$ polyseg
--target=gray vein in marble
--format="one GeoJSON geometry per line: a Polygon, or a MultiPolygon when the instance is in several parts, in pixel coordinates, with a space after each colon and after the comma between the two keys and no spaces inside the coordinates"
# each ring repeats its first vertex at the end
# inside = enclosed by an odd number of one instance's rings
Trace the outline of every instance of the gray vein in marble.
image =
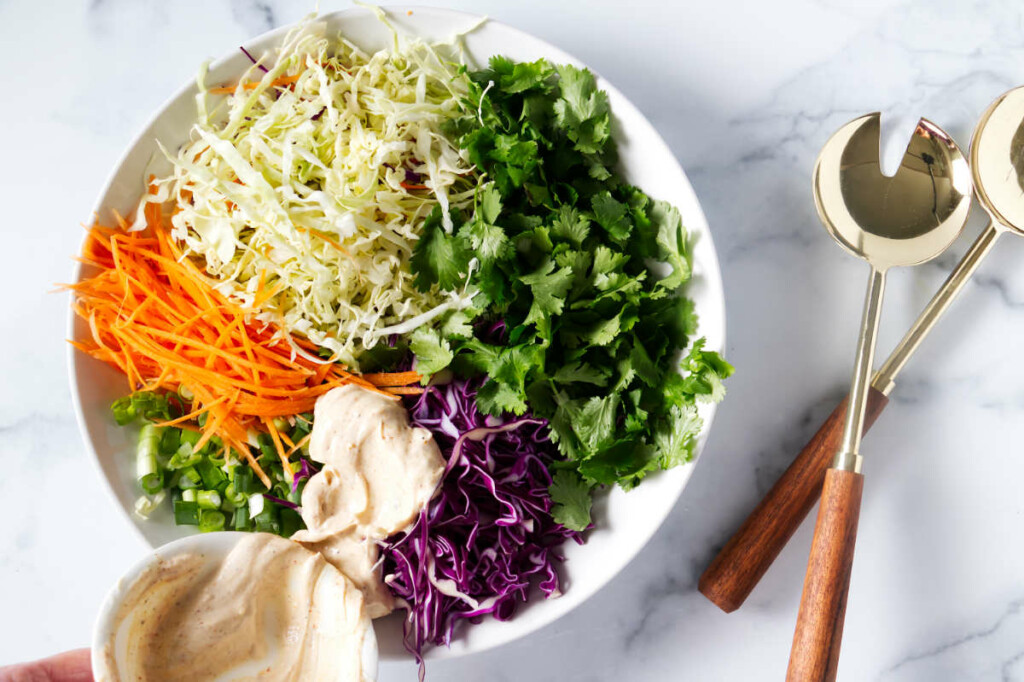
{"type": "MultiPolygon", "coordinates": [[[[990,637],[996,633],[1011,619],[1020,613],[1024,603],[1024,599],[1017,599],[1009,603],[1003,612],[991,626],[983,629],[974,631],[952,640],[940,644],[929,650],[911,655],[898,661],[880,674],[881,678],[919,662],[928,660],[970,643],[990,637]]],[[[1003,665],[1004,671],[1009,663],[1012,668],[1012,663],[1024,656],[1024,652],[1020,652],[1003,665]]],[[[1002,679],[1007,680],[1011,679],[1004,674],[1002,679]]]]}
{"type": "Polygon", "coordinates": [[[278,24],[274,10],[269,3],[263,0],[231,0],[231,12],[235,21],[245,29],[247,34],[254,36],[273,29],[278,24]]]}
{"type": "Polygon", "coordinates": [[[1012,674],[1013,667],[1022,660],[1024,660],[1024,651],[1021,651],[1003,663],[1001,667],[1001,675],[1003,682],[1012,682],[1015,678],[1012,674]]]}
{"type": "Polygon", "coordinates": [[[754,237],[732,246],[723,255],[723,259],[736,260],[752,255],[763,257],[765,247],[785,248],[795,246],[804,249],[812,247],[818,241],[813,234],[806,229],[800,228],[795,228],[787,231],[777,232],[759,233],[754,237]]]}
{"type": "Polygon", "coordinates": [[[758,450],[756,457],[756,463],[754,467],[755,482],[758,499],[763,497],[789,466],[794,458],[840,402],[845,394],[838,392],[830,392],[804,409],[794,423],[792,428],[785,431],[786,435],[776,448],[758,450]]]}

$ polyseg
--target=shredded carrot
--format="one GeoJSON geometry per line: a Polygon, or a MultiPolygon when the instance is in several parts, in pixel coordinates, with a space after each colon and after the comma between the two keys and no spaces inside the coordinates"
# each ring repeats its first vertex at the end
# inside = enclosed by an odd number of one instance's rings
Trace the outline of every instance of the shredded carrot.
{"type": "MultiPolygon", "coordinates": [[[[299,80],[300,75],[294,75],[290,76],[282,76],[270,82],[270,87],[279,87],[293,84],[299,80]]],[[[237,86],[224,86],[211,88],[207,91],[212,94],[232,94],[237,88],[237,86]]],[[[245,82],[241,84],[244,90],[254,90],[260,83],[260,81],[254,81],[252,82],[245,82]]]]}
{"type": "Polygon", "coordinates": [[[390,387],[405,386],[416,383],[422,379],[421,375],[414,371],[408,371],[406,372],[384,373],[369,373],[362,375],[363,379],[372,384],[379,387],[390,387]]]}
{"type": "Polygon", "coordinates": [[[418,386],[392,386],[387,388],[387,391],[395,395],[419,395],[423,393],[425,389],[418,386]]]}
{"type": "Polygon", "coordinates": [[[400,181],[400,186],[408,190],[424,190],[429,189],[426,185],[420,184],[416,184],[408,183],[405,181],[400,181]]]}
{"type": "Polygon", "coordinates": [[[272,419],[262,419],[271,437],[273,443],[281,461],[287,481],[291,483],[293,479],[293,474],[288,457],[284,449],[279,432],[272,419]]]}
{"type": "Polygon", "coordinates": [[[290,457],[294,453],[308,443],[311,437],[311,433],[307,433],[303,438],[298,441],[298,443],[294,444],[286,454],[290,457]]]}
{"type": "Polygon", "coordinates": [[[224,395],[212,402],[178,418],[157,423],[156,426],[163,427],[175,425],[195,419],[200,415],[204,413],[214,406],[226,400],[228,396],[224,395]]]}
{"type": "MultiPolygon", "coordinates": [[[[159,204],[150,204],[143,212],[147,222],[144,230],[125,232],[130,226],[119,217],[120,228],[92,225],[81,258],[99,271],[69,287],[75,294],[74,311],[88,323],[91,339],[70,341],[74,347],[125,372],[131,390],[188,390],[194,397],[189,414],[159,424],[201,431],[198,447],[217,435],[227,449],[237,452],[269,488],[270,482],[247,445],[251,431],[269,432],[286,472],[291,473],[288,457],[307,442],[308,437],[292,444],[272,425],[275,417],[293,417],[312,410],[318,397],[335,387],[351,383],[393,398],[421,393],[418,372],[375,373],[361,376],[336,363],[318,363],[295,353],[292,344],[312,354],[318,348],[307,339],[286,336],[272,325],[250,324],[246,317],[250,312],[218,292],[209,278],[183,254],[171,238],[159,204]],[[196,430],[193,419],[206,412],[205,427],[196,430]]],[[[261,281],[257,296],[276,293],[261,281]]]]}

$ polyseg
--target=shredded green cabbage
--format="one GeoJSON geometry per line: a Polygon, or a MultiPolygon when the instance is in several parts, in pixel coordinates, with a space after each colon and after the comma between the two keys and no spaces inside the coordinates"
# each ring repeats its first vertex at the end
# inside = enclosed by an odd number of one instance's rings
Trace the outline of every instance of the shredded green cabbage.
{"type": "Polygon", "coordinates": [[[277,52],[275,65],[262,74],[254,64],[230,96],[209,94],[201,71],[197,101],[199,117],[188,142],[175,155],[163,150],[175,166],[172,175],[156,180],[158,191],[146,200],[175,202],[171,235],[217,280],[220,291],[254,310],[255,320],[278,325],[285,334],[300,334],[333,353],[333,357],[357,368],[359,355],[390,335],[437,323],[449,312],[468,307],[472,292],[417,291],[408,264],[425,217],[440,204],[448,231],[452,231],[447,208],[471,205],[479,177],[466,155],[441,132],[444,123],[461,115],[459,103],[468,93],[467,79],[440,46],[396,39],[394,50],[367,54],[343,38],[327,40],[323,24],[308,20],[291,32],[277,52]],[[294,83],[274,85],[282,77],[298,77],[294,83]],[[242,83],[259,80],[255,89],[245,90],[242,83]],[[208,97],[224,100],[208,109],[208,97]]]}

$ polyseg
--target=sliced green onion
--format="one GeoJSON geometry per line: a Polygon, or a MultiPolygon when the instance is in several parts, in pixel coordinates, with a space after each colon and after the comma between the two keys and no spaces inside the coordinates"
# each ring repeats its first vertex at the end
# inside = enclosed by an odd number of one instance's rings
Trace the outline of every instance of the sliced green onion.
{"type": "Polygon", "coordinates": [[[197,502],[197,490],[193,488],[182,490],[182,500],[188,502],[197,502]]]}
{"type": "Polygon", "coordinates": [[[140,431],[136,454],[137,476],[141,478],[143,476],[157,471],[157,465],[156,458],[161,435],[159,428],[152,424],[145,424],[140,431]]]}
{"type": "Polygon", "coordinates": [[[251,523],[245,508],[240,508],[235,511],[233,515],[233,528],[237,531],[247,531],[251,530],[251,523]]]}
{"type": "Polygon", "coordinates": [[[136,501],[134,507],[134,512],[140,517],[144,519],[148,518],[151,513],[160,505],[166,496],[166,490],[160,490],[155,495],[149,496],[140,496],[136,501]]]}
{"type": "Polygon", "coordinates": [[[196,500],[200,509],[209,510],[215,510],[220,508],[222,500],[220,494],[215,490],[201,490],[196,493],[196,500]]]}
{"type": "Polygon", "coordinates": [[[299,513],[293,509],[283,508],[280,511],[280,534],[287,538],[294,534],[298,530],[305,528],[305,525],[299,513]]]}
{"type": "Polygon", "coordinates": [[[134,420],[137,416],[134,407],[131,396],[127,396],[118,399],[112,404],[111,409],[117,424],[123,426],[128,424],[134,420]]]}
{"type": "Polygon", "coordinates": [[[187,443],[193,446],[197,444],[201,438],[201,434],[195,431],[187,430],[182,430],[180,436],[180,441],[183,443],[187,443]]]}
{"type": "Polygon", "coordinates": [[[215,510],[204,509],[200,511],[198,524],[200,532],[209,532],[223,530],[226,520],[224,513],[215,510]]]}
{"type": "Polygon", "coordinates": [[[178,389],[178,394],[180,398],[184,401],[189,403],[194,400],[194,393],[186,387],[184,385],[180,385],[178,389]]]}
{"type": "Polygon", "coordinates": [[[208,459],[203,459],[196,465],[196,469],[202,477],[203,485],[208,489],[215,489],[219,487],[221,483],[227,480],[226,474],[208,459]]]}
{"type": "Polygon", "coordinates": [[[194,468],[189,467],[180,471],[180,476],[177,484],[179,488],[186,490],[198,488],[202,486],[202,478],[198,471],[194,468]]]}
{"type": "Polygon", "coordinates": [[[278,456],[273,440],[269,434],[262,432],[260,432],[257,437],[257,444],[263,456],[276,460],[278,456]]]}
{"type": "Polygon", "coordinates": [[[223,495],[226,500],[238,507],[245,506],[247,507],[247,502],[248,496],[245,494],[237,491],[234,483],[229,483],[223,492],[223,495]]]}
{"type": "Polygon", "coordinates": [[[181,429],[170,427],[162,429],[158,451],[160,455],[167,457],[171,457],[178,451],[180,444],[181,429]]]}
{"type": "Polygon", "coordinates": [[[196,502],[183,499],[174,501],[173,507],[175,522],[178,525],[198,525],[199,521],[199,510],[196,502]]]}
{"type": "Polygon", "coordinates": [[[164,489],[164,478],[162,474],[158,473],[151,473],[140,478],[140,486],[145,494],[152,495],[164,489]]]}
{"type": "Polygon", "coordinates": [[[193,451],[193,445],[187,442],[183,442],[176,453],[172,456],[168,462],[167,467],[171,469],[181,469],[193,466],[202,459],[202,455],[193,451]]]}
{"type": "Polygon", "coordinates": [[[236,472],[234,484],[238,491],[247,495],[259,492],[262,485],[255,477],[251,469],[247,467],[240,467],[236,472]]]}
{"type": "Polygon", "coordinates": [[[163,488],[163,476],[158,463],[157,456],[161,435],[159,427],[152,424],[145,424],[140,432],[136,455],[136,471],[138,479],[143,490],[147,494],[154,494],[163,488]]]}
{"type": "Polygon", "coordinates": [[[280,534],[281,528],[279,513],[280,508],[275,505],[265,505],[263,509],[253,520],[257,531],[280,534]]]}
{"type": "Polygon", "coordinates": [[[265,507],[265,499],[262,494],[256,494],[248,498],[249,514],[250,519],[253,519],[257,516],[262,513],[265,507]]]}

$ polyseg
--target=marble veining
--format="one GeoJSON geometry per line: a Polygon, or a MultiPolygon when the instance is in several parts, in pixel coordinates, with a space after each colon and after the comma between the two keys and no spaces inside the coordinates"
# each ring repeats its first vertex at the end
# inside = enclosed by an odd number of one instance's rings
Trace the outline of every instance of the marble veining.
{"type": "MultiPolygon", "coordinates": [[[[686,168],[712,226],[726,285],[731,359],[738,368],[699,466],[681,500],[647,548],[611,584],[568,616],[525,639],[472,657],[430,664],[428,680],[562,681],[777,680],[784,675],[811,533],[807,522],[741,610],[726,617],[695,592],[700,571],[842,396],[848,380],[866,269],[833,245],[818,222],[810,195],[810,173],[819,147],[837,126],[868,111],[882,111],[886,159],[897,158],[918,115],[929,117],[967,146],[975,120],[995,95],[1024,82],[1024,6],[1012,0],[794,0],[709,3],[431,0],[427,3],[484,13],[544,38],[582,59],[620,88],[653,122],[686,168]]],[[[52,292],[54,283],[67,280],[93,200],[123,148],[156,107],[207,59],[225,53],[255,34],[300,19],[315,4],[277,0],[90,0],[84,3],[58,0],[43,10],[28,2],[0,2],[0,40],[8,54],[0,129],[8,132],[0,174],[6,266],[0,273],[5,298],[0,359],[0,509],[0,664],[87,644],[93,616],[108,586],[146,549],[106,494],[77,434],[64,370],[66,295],[52,292]]],[[[1005,237],[903,375],[887,411],[865,442],[867,481],[840,670],[841,679],[916,682],[951,680],[1024,680],[1024,555],[1020,444],[1024,438],[1024,366],[1018,348],[1024,329],[1024,241],[1005,237]]],[[[925,267],[892,272],[883,317],[878,356],[885,355],[984,225],[976,214],[964,236],[943,257],[925,267]]],[[[383,682],[416,679],[412,664],[387,664],[380,670],[383,682]]],[[[350,6],[322,0],[323,12],[350,6]]]]}

